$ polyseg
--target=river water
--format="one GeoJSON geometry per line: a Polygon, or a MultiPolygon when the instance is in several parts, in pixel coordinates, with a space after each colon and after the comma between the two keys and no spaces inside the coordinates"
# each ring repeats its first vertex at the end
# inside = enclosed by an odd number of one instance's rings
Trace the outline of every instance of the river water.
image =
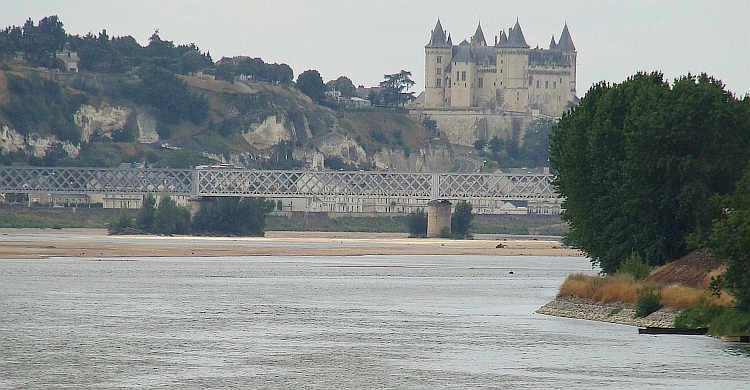
{"type": "Polygon", "coordinates": [[[59,258],[43,260],[0,260],[0,388],[226,388],[325,389],[686,388],[748,388],[750,384],[750,348],[748,344],[728,343],[704,336],[639,336],[635,327],[538,315],[533,312],[553,298],[564,277],[573,272],[594,273],[586,259],[555,257],[424,256],[366,256],[348,257],[126,258],[112,260],[59,258]]]}

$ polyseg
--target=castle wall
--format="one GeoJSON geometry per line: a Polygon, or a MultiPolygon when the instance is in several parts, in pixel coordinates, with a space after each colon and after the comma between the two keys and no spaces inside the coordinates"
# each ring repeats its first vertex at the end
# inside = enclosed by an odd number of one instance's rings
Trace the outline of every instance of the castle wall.
{"type": "Polygon", "coordinates": [[[481,109],[468,109],[464,110],[454,109],[433,109],[425,108],[410,110],[410,114],[420,119],[429,118],[436,121],[438,131],[445,135],[451,144],[455,144],[467,146],[472,146],[477,139],[491,140],[495,135],[504,140],[513,139],[518,140],[522,139],[529,124],[538,118],[529,113],[496,111],[481,109]]]}

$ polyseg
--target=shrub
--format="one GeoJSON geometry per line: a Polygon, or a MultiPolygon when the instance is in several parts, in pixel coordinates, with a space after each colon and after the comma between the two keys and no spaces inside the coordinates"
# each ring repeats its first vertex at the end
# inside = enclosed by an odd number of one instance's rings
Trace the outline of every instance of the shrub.
{"type": "Polygon", "coordinates": [[[628,258],[621,263],[618,272],[629,274],[633,276],[637,280],[641,280],[648,276],[651,271],[651,267],[643,261],[640,255],[636,252],[632,252],[628,258]]]}
{"type": "Polygon", "coordinates": [[[638,298],[634,315],[634,318],[640,318],[645,317],[661,308],[661,304],[660,302],[661,298],[659,294],[653,290],[649,289],[646,292],[642,291],[638,298]]]}
{"type": "Polygon", "coordinates": [[[712,321],[723,313],[726,308],[721,306],[708,305],[701,302],[685,309],[678,314],[675,320],[674,327],[680,329],[686,329],[705,328],[709,327],[712,321]]]}
{"type": "Polygon", "coordinates": [[[427,214],[421,209],[416,211],[409,214],[407,221],[407,228],[409,233],[409,237],[425,237],[427,232],[427,220],[428,222],[427,214]]]}

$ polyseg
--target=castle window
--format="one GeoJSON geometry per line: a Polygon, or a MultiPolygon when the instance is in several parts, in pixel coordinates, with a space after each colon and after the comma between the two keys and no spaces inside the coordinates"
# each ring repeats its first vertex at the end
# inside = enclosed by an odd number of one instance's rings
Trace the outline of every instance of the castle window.
{"type": "Polygon", "coordinates": [[[458,82],[460,79],[460,73],[458,70],[456,73],[456,78],[458,82]]]}
{"type": "Polygon", "coordinates": [[[478,78],[478,88],[483,88],[483,78],[478,78]]]}
{"type": "Polygon", "coordinates": [[[536,83],[536,88],[540,88],[540,82],[538,79],[536,83]]]}
{"type": "Polygon", "coordinates": [[[436,79],[436,87],[441,87],[441,81],[443,80],[439,79],[436,79]]]}
{"type": "Polygon", "coordinates": [[[486,60],[484,62],[484,67],[489,67],[489,62],[490,61],[486,60]]]}
{"type": "Polygon", "coordinates": [[[442,63],[442,56],[437,56],[436,59],[436,63],[442,63]]]}
{"type": "Polygon", "coordinates": [[[556,86],[557,82],[553,82],[553,89],[556,89],[556,86]]]}
{"type": "Polygon", "coordinates": [[[466,81],[466,71],[461,71],[461,81],[466,81]]]}
{"type": "Polygon", "coordinates": [[[441,75],[442,74],[442,70],[439,66],[437,69],[436,67],[436,73],[437,75],[441,75]]]}
{"type": "Polygon", "coordinates": [[[545,81],[545,89],[548,89],[549,87],[549,81],[545,81]]]}

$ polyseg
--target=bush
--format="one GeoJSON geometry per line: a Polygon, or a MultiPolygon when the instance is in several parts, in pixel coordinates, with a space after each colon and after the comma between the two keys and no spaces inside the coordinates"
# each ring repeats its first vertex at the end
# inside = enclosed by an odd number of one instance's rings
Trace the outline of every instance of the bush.
{"type": "Polygon", "coordinates": [[[637,252],[632,252],[629,257],[620,264],[619,272],[631,275],[637,280],[641,280],[648,276],[652,268],[642,260],[641,256],[637,252]]]}
{"type": "Polygon", "coordinates": [[[635,318],[640,318],[645,317],[661,308],[661,304],[660,302],[661,298],[660,295],[652,290],[641,293],[638,298],[634,315],[635,318]]]}
{"type": "Polygon", "coordinates": [[[428,222],[427,214],[421,209],[416,211],[409,214],[407,222],[407,228],[409,233],[409,237],[425,237],[427,233],[427,220],[428,222]]]}
{"type": "Polygon", "coordinates": [[[722,306],[708,305],[701,303],[697,304],[685,309],[679,313],[675,320],[674,327],[680,329],[708,328],[713,320],[721,315],[726,308],[722,306]]]}

